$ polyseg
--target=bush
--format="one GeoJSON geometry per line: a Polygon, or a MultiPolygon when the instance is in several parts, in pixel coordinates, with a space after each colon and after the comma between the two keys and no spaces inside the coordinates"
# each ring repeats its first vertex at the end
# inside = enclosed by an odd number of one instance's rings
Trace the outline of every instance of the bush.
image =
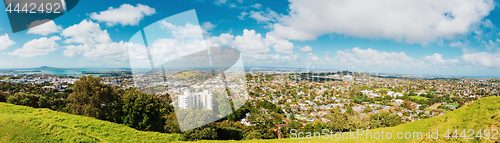
{"type": "Polygon", "coordinates": [[[206,128],[201,128],[193,129],[183,133],[182,135],[183,139],[190,140],[216,140],[218,136],[216,130],[210,127],[204,127],[206,128]]]}
{"type": "Polygon", "coordinates": [[[246,140],[261,139],[262,139],[262,135],[261,133],[256,131],[251,131],[253,132],[250,132],[244,135],[244,139],[246,140]]]}
{"type": "Polygon", "coordinates": [[[6,102],[8,97],[7,97],[5,93],[2,93],[4,92],[0,90],[0,102],[6,102]]]}
{"type": "Polygon", "coordinates": [[[12,104],[19,105],[27,106],[37,108],[42,107],[40,108],[45,108],[48,106],[46,98],[39,95],[32,94],[28,93],[17,93],[8,97],[7,102],[12,104]]]}

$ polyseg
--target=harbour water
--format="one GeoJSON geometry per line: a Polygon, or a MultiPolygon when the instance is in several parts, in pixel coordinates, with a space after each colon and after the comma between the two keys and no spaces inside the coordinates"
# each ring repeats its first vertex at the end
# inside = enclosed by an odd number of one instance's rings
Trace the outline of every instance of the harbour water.
{"type": "MultiPolygon", "coordinates": [[[[91,75],[89,74],[83,74],[83,72],[96,71],[121,71],[122,69],[101,68],[83,68],[81,69],[62,69],[42,70],[31,70],[21,69],[23,70],[15,69],[0,69],[0,75],[24,75],[43,74],[62,75],[80,77],[78,76],[87,75],[91,75]]],[[[101,74],[91,74],[94,76],[99,76],[103,74],[101,74]]]]}

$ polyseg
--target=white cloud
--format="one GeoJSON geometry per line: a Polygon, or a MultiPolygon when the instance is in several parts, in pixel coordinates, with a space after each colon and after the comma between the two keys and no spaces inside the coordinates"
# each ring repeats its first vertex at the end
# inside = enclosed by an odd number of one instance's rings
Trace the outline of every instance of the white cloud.
{"type": "Polygon", "coordinates": [[[496,48],[497,48],[497,44],[491,40],[487,41],[489,42],[483,41],[480,42],[485,46],[486,49],[490,50],[496,48]]]}
{"type": "MultiPolygon", "coordinates": [[[[250,13],[244,12],[243,11],[240,15],[240,16],[237,17],[241,20],[243,20],[245,16],[249,14],[250,13]]],[[[500,33],[499,34],[500,36],[500,33]]]]}
{"type": "Polygon", "coordinates": [[[0,50],[6,49],[14,44],[15,44],[15,42],[11,40],[10,39],[8,35],[8,34],[3,35],[5,36],[0,36],[0,50]]]}
{"type": "Polygon", "coordinates": [[[300,51],[305,52],[312,52],[313,51],[311,47],[310,46],[306,46],[298,49],[300,49],[300,51]]]}
{"type": "Polygon", "coordinates": [[[77,45],[71,45],[65,46],[66,50],[63,50],[64,56],[71,57],[81,55],[86,58],[90,60],[95,60],[120,61],[126,61],[128,56],[127,55],[127,47],[130,43],[122,42],[117,43],[112,41],[107,31],[101,29],[99,24],[87,20],[83,20],[83,21],[67,28],[62,31],[61,35],[67,39],[64,42],[68,44],[79,44],[77,45]]]}
{"type": "MultiPolygon", "coordinates": [[[[431,0],[382,1],[364,0],[342,1],[334,1],[322,0],[318,1],[298,0],[290,0],[289,11],[290,15],[278,17],[278,23],[273,24],[274,29],[273,33],[277,36],[295,40],[313,40],[322,35],[327,34],[340,34],[354,37],[394,39],[398,41],[405,41],[409,43],[416,43],[425,44],[433,41],[437,39],[452,39],[459,35],[467,34],[473,25],[481,23],[485,16],[487,16],[495,7],[493,0],[482,0],[478,1],[462,0],[443,0],[439,1],[431,0]]],[[[270,21],[268,18],[257,17],[257,19],[270,21]]]]}
{"type": "Polygon", "coordinates": [[[106,30],[101,30],[100,25],[91,21],[85,20],[84,20],[78,24],[76,24],[67,28],[62,31],[61,35],[65,37],[67,39],[63,42],[70,44],[68,43],[77,43],[87,45],[85,44],[91,45],[99,43],[108,43],[112,42],[110,37],[106,30]]]}
{"type": "Polygon", "coordinates": [[[267,32],[265,41],[267,42],[267,45],[273,45],[274,50],[278,53],[290,54],[294,54],[293,53],[294,46],[293,43],[292,43],[285,39],[279,38],[276,37],[268,33],[267,32]]]}
{"type": "Polygon", "coordinates": [[[82,55],[85,57],[91,60],[102,60],[115,61],[120,62],[127,61],[128,57],[128,50],[127,48],[131,43],[121,41],[118,43],[114,42],[110,43],[100,44],[96,44],[91,50],[87,51],[82,55]]]}
{"type": "Polygon", "coordinates": [[[285,65],[290,65],[290,62],[297,62],[300,58],[300,54],[295,54],[284,56],[280,56],[280,54],[257,54],[241,53],[242,58],[246,65],[247,64],[257,66],[272,65],[280,64],[285,65]]]}
{"type": "Polygon", "coordinates": [[[398,53],[394,52],[389,52],[374,50],[369,48],[365,50],[356,47],[350,50],[343,50],[345,51],[338,50],[336,53],[336,57],[329,62],[335,65],[347,65],[366,66],[371,67],[375,66],[379,66],[387,68],[391,67],[394,68],[396,67],[401,68],[401,67],[406,68],[420,68],[423,66],[423,62],[408,56],[403,52],[398,53]]]}
{"type": "Polygon", "coordinates": [[[314,61],[320,60],[319,59],[316,55],[312,53],[308,53],[309,60],[310,59],[314,61]]]}
{"type": "Polygon", "coordinates": [[[160,21],[161,26],[162,28],[170,30],[175,37],[178,38],[182,39],[191,38],[203,38],[202,35],[203,33],[207,33],[205,30],[198,25],[195,25],[188,23],[186,25],[182,26],[177,26],[163,20],[164,21],[160,21]]]}
{"type": "Polygon", "coordinates": [[[260,33],[256,33],[256,31],[252,30],[244,29],[243,35],[235,36],[228,33],[224,33],[218,36],[214,36],[206,40],[207,46],[211,47],[218,46],[230,46],[238,49],[242,52],[251,53],[255,54],[258,53],[262,54],[270,52],[270,47],[272,47],[276,53],[281,53],[290,55],[294,54],[293,50],[295,47],[293,43],[285,39],[276,37],[267,32],[265,39],[260,33]]]}
{"type": "Polygon", "coordinates": [[[214,3],[218,5],[224,4],[228,1],[226,0],[216,0],[214,3]]]}
{"type": "Polygon", "coordinates": [[[459,41],[451,43],[450,42],[450,46],[453,47],[461,47],[462,45],[463,44],[459,41]]]}
{"type": "Polygon", "coordinates": [[[95,12],[90,14],[90,18],[94,20],[96,20],[100,22],[105,22],[107,26],[113,26],[119,24],[123,26],[130,25],[138,25],[140,20],[142,20],[145,16],[149,16],[155,13],[155,9],[150,7],[146,5],[139,4],[135,7],[129,4],[123,4],[118,8],[109,7],[109,9],[105,11],[99,12],[99,14],[95,13],[95,12]]]}
{"type": "Polygon", "coordinates": [[[202,26],[201,27],[206,31],[213,30],[211,29],[215,28],[215,25],[210,22],[204,22],[202,26]]]}
{"type": "Polygon", "coordinates": [[[253,5],[250,6],[257,9],[259,9],[263,6],[261,4],[257,3],[256,3],[253,5]]]}
{"type": "Polygon", "coordinates": [[[469,53],[465,54],[460,58],[462,59],[467,63],[470,65],[474,66],[478,66],[488,68],[500,68],[500,53],[492,53],[482,52],[479,52],[475,53],[469,53]]]}
{"type": "Polygon", "coordinates": [[[24,44],[22,48],[16,50],[11,53],[8,54],[11,55],[16,55],[20,57],[31,57],[43,55],[47,55],[47,54],[56,50],[57,50],[58,46],[59,46],[56,41],[61,40],[61,37],[57,36],[54,36],[50,38],[43,37],[39,39],[35,39],[28,42],[24,44]]]}
{"type": "Polygon", "coordinates": [[[236,36],[235,40],[234,41],[234,46],[238,48],[240,51],[250,53],[268,53],[270,50],[268,44],[267,46],[264,38],[262,38],[261,34],[257,33],[253,30],[250,30],[244,29],[243,34],[242,36],[236,36]]]}
{"type": "Polygon", "coordinates": [[[250,11],[249,16],[249,17],[254,19],[258,21],[257,22],[261,23],[270,22],[275,22],[280,16],[280,15],[273,11],[268,9],[267,12],[259,11],[250,11]]]}
{"type": "Polygon", "coordinates": [[[56,25],[55,22],[51,21],[50,21],[43,24],[30,29],[29,30],[27,33],[30,34],[37,34],[41,35],[46,36],[50,34],[59,32],[63,28],[59,25],[56,25]]]}
{"type": "Polygon", "coordinates": [[[437,65],[444,66],[454,65],[459,63],[458,59],[451,59],[445,60],[441,57],[443,56],[438,53],[433,54],[435,55],[429,56],[430,55],[423,57],[423,61],[424,60],[433,65],[437,65]]]}

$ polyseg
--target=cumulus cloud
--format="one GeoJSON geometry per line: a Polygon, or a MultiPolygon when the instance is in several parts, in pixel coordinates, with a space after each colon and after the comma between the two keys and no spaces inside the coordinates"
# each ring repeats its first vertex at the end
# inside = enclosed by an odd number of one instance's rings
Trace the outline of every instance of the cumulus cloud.
{"type": "Polygon", "coordinates": [[[0,50],[2,50],[6,49],[14,44],[15,44],[15,42],[11,40],[10,39],[8,35],[8,34],[3,35],[5,36],[0,36],[0,50]]]}
{"type": "Polygon", "coordinates": [[[108,32],[106,31],[108,30],[101,30],[100,25],[91,21],[87,20],[84,20],[78,24],[76,24],[67,28],[62,31],[61,35],[65,37],[67,39],[63,42],[70,44],[68,43],[77,43],[86,45],[91,45],[99,43],[108,43],[112,42],[108,32]]]}
{"type": "Polygon", "coordinates": [[[310,46],[306,46],[298,49],[300,49],[300,51],[305,52],[312,52],[313,51],[311,47],[310,46]]]}
{"type": "MultiPolygon", "coordinates": [[[[281,16],[273,27],[273,33],[277,36],[295,40],[313,40],[322,35],[327,34],[340,34],[354,37],[367,38],[375,38],[394,39],[398,41],[405,41],[409,43],[416,43],[425,44],[433,41],[437,39],[452,39],[459,35],[466,34],[471,31],[472,26],[480,23],[495,7],[493,0],[482,0],[478,1],[462,0],[445,0],[441,1],[427,0],[391,1],[356,0],[350,1],[336,1],[322,0],[318,1],[296,0],[290,0],[289,11],[289,15],[281,16]]],[[[253,13],[258,21],[269,21],[270,19],[258,14],[253,13]]]]}
{"type": "Polygon", "coordinates": [[[268,64],[266,65],[273,65],[280,64],[287,65],[291,62],[295,62],[299,60],[300,60],[300,54],[294,54],[290,55],[282,56],[279,54],[270,54],[266,53],[262,54],[257,54],[241,53],[241,55],[244,62],[245,60],[245,65],[253,65],[260,66],[268,64]]]}
{"type": "Polygon", "coordinates": [[[54,36],[50,38],[43,37],[39,39],[35,39],[28,42],[24,44],[22,48],[16,50],[11,53],[8,54],[11,55],[16,55],[20,57],[33,57],[42,55],[46,55],[51,52],[57,50],[58,46],[59,46],[56,41],[61,40],[61,37],[58,36],[54,36]]]}
{"type": "Polygon", "coordinates": [[[250,13],[244,12],[243,12],[238,16],[237,17],[241,20],[243,20],[245,16],[246,16],[250,13]]]}
{"type": "Polygon", "coordinates": [[[218,5],[221,5],[226,3],[228,1],[226,0],[216,0],[214,3],[218,5]]]}
{"type": "Polygon", "coordinates": [[[127,48],[131,43],[120,41],[121,42],[116,42],[101,44],[97,44],[93,46],[95,47],[89,50],[84,53],[83,52],[83,56],[91,60],[106,60],[119,62],[126,61],[128,58],[128,52],[127,48]]]}
{"type": "Polygon", "coordinates": [[[71,44],[78,44],[76,45],[70,45],[63,47],[66,48],[63,52],[64,56],[71,57],[81,55],[86,58],[90,60],[124,61],[128,60],[127,59],[127,49],[128,43],[124,42],[117,43],[112,41],[107,31],[101,29],[99,24],[87,20],[83,20],[83,21],[67,28],[62,31],[61,35],[66,38],[64,43],[71,44]]]}
{"type": "Polygon", "coordinates": [[[206,33],[205,29],[204,29],[198,25],[196,25],[188,23],[183,26],[181,25],[178,26],[171,23],[167,22],[163,20],[163,21],[158,22],[161,24],[161,28],[166,29],[167,29],[172,32],[172,33],[175,37],[179,39],[194,38],[203,38],[201,34],[206,33]]]}
{"type": "Polygon", "coordinates": [[[119,24],[123,26],[130,25],[138,25],[140,20],[142,20],[145,16],[149,16],[154,14],[156,12],[155,9],[150,7],[146,5],[138,4],[135,7],[129,4],[123,4],[118,8],[114,9],[116,8],[111,7],[110,6],[108,10],[97,13],[95,12],[90,14],[90,18],[94,20],[96,20],[100,22],[105,22],[107,26],[113,26],[119,24]]]}
{"type": "Polygon", "coordinates": [[[429,56],[422,57],[424,58],[422,59],[433,65],[438,65],[442,66],[458,64],[459,63],[458,59],[452,59],[444,60],[440,54],[438,53],[436,53],[431,56],[427,55],[429,56]]]}
{"type": "Polygon", "coordinates": [[[63,28],[59,25],[56,25],[55,22],[51,21],[50,21],[43,24],[30,29],[29,30],[27,33],[30,34],[37,34],[41,35],[46,36],[50,34],[59,32],[63,28]]]}
{"type": "Polygon", "coordinates": [[[280,16],[280,15],[273,11],[268,9],[267,12],[259,11],[250,11],[249,16],[249,17],[254,19],[260,23],[271,22],[275,22],[280,16]]]}
{"type": "Polygon", "coordinates": [[[210,22],[204,22],[202,26],[203,29],[207,31],[211,30],[216,27],[215,26],[215,25],[210,22]]]}
{"type": "Polygon", "coordinates": [[[266,41],[268,45],[272,45],[274,49],[277,53],[292,54],[293,54],[293,51],[291,51],[295,48],[293,44],[294,43],[292,43],[285,39],[276,37],[268,33],[267,32],[265,41],[266,41]]]}
{"type": "Polygon", "coordinates": [[[277,37],[269,33],[266,33],[266,37],[262,37],[262,35],[254,30],[243,29],[243,35],[234,36],[228,33],[224,33],[218,36],[214,36],[206,40],[207,46],[211,47],[216,46],[228,46],[239,49],[242,52],[251,53],[255,54],[258,53],[262,54],[265,53],[269,53],[271,46],[275,52],[284,54],[288,54],[290,55],[294,54],[293,50],[295,47],[293,43],[283,38],[277,37]]]}
{"type": "Polygon", "coordinates": [[[449,44],[451,47],[461,47],[462,45],[463,44],[459,41],[455,41],[457,42],[453,42],[449,44]]]}
{"type": "Polygon", "coordinates": [[[356,47],[350,50],[340,50],[336,51],[336,58],[329,60],[330,64],[339,65],[348,65],[365,66],[369,67],[376,66],[380,66],[388,68],[400,67],[408,68],[412,67],[413,68],[420,68],[424,66],[423,61],[418,60],[408,56],[403,52],[398,53],[394,52],[389,52],[374,50],[369,48],[365,50],[358,47],[356,47]]]}
{"type": "Polygon", "coordinates": [[[482,52],[479,52],[475,53],[469,53],[465,54],[460,58],[463,59],[469,65],[477,67],[477,66],[481,67],[490,68],[500,68],[500,53],[494,53],[482,52]]]}
{"type": "Polygon", "coordinates": [[[260,33],[256,33],[255,30],[250,30],[244,29],[243,33],[244,34],[240,36],[236,36],[234,40],[234,46],[238,48],[240,51],[250,53],[268,53],[270,50],[268,44],[267,46],[264,37],[263,39],[260,33]]]}
{"type": "Polygon", "coordinates": [[[319,59],[316,55],[312,53],[308,53],[309,60],[310,59],[314,61],[320,60],[319,59]]]}
{"type": "MultiPolygon", "coordinates": [[[[188,23],[184,25],[175,25],[171,23],[164,21],[160,21],[159,29],[153,29],[156,30],[160,30],[169,31],[172,35],[167,37],[163,37],[159,36],[158,38],[148,40],[149,44],[149,49],[154,65],[161,64],[178,58],[184,56],[203,50],[207,50],[207,46],[219,46],[218,43],[233,43],[232,39],[235,38],[231,35],[227,34],[223,34],[218,38],[211,38],[215,40],[209,40],[205,41],[202,33],[207,32],[201,26],[188,23]],[[225,36],[231,36],[226,40],[225,36]],[[217,42],[210,42],[215,41],[217,42]]],[[[132,67],[144,67],[145,65],[150,66],[148,54],[145,46],[135,43],[134,43],[128,47],[129,55],[130,62],[132,67]]]]}
{"type": "Polygon", "coordinates": [[[256,3],[253,5],[250,6],[257,9],[259,9],[263,6],[261,4],[257,3],[256,3]]]}

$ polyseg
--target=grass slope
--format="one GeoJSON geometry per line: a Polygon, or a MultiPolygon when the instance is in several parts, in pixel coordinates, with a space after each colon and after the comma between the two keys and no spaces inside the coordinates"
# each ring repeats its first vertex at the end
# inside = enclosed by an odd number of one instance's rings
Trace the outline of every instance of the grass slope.
{"type": "MultiPolygon", "coordinates": [[[[133,129],[123,125],[108,122],[86,117],[57,112],[46,109],[38,109],[4,103],[0,103],[0,142],[125,142],[159,142],[180,141],[180,134],[166,134],[151,132],[144,132],[133,129]]],[[[242,142],[312,142],[316,143],[321,142],[436,142],[462,142],[466,141],[479,142],[500,142],[500,140],[480,139],[466,140],[462,138],[455,139],[453,138],[448,139],[443,137],[447,129],[458,129],[460,133],[464,129],[482,130],[487,129],[491,130],[500,128],[500,97],[489,97],[482,99],[441,116],[404,124],[394,127],[369,130],[371,132],[391,132],[395,138],[397,132],[422,132],[423,139],[378,139],[366,139],[364,135],[357,139],[323,139],[290,139],[259,140],[241,141],[242,142]],[[439,139],[435,140],[429,139],[428,130],[434,131],[439,130],[439,139]]],[[[222,142],[220,141],[198,141],[201,142],[222,142]]],[[[231,141],[222,141],[225,142],[233,142],[231,141]]]]}
{"type": "Polygon", "coordinates": [[[191,71],[183,71],[183,72],[173,76],[171,77],[181,79],[194,77],[200,75],[202,75],[202,73],[191,71]]]}
{"type": "Polygon", "coordinates": [[[39,109],[5,103],[0,103],[0,142],[121,142],[125,141],[130,142],[161,142],[176,141],[180,140],[180,134],[167,134],[152,132],[148,132],[138,131],[132,128],[122,125],[87,117],[58,112],[47,109],[39,109]]]}

